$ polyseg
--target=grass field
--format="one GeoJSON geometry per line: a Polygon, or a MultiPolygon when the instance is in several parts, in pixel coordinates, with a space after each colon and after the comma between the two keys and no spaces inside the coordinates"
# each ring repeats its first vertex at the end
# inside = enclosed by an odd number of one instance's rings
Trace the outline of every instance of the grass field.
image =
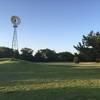
{"type": "Polygon", "coordinates": [[[92,63],[83,63],[79,64],[67,63],[33,63],[22,61],[0,61],[0,100],[100,100],[100,64],[92,63]]]}

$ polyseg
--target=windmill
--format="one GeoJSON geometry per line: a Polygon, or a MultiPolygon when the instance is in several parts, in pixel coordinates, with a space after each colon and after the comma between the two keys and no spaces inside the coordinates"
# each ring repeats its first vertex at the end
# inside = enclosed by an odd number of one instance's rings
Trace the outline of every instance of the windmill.
{"type": "MultiPolygon", "coordinates": [[[[11,21],[13,25],[14,30],[13,34],[12,47],[13,52],[18,51],[18,43],[17,32],[17,28],[20,23],[21,23],[21,19],[17,16],[12,16],[11,19],[11,21]]],[[[13,55],[14,57],[14,54],[13,55]]]]}

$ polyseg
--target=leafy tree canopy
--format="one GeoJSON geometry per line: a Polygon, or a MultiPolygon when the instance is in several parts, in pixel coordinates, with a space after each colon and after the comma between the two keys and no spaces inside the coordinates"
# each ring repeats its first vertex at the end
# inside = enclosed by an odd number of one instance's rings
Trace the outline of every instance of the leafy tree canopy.
{"type": "Polygon", "coordinates": [[[75,49],[78,50],[81,55],[88,56],[92,57],[93,59],[96,58],[94,59],[99,58],[100,58],[100,33],[98,32],[94,33],[96,32],[91,31],[89,34],[85,35],[83,35],[82,42],[79,42],[77,46],[74,46],[75,49]]]}

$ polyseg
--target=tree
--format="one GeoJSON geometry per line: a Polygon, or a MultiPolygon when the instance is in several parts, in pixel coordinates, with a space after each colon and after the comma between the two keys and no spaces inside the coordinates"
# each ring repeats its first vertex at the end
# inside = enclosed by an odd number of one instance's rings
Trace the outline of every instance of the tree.
{"type": "Polygon", "coordinates": [[[14,50],[13,53],[12,57],[19,59],[20,57],[19,51],[18,50],[14,50]]]}
{"type": "Polygon", "coordinates": [[[74,46],[75,49],[79,51],[80,55],[81,56],[85,56],[83,57],[87,59],[84,60],[89,61],[93,61],[97,59],[100,59],[100,33],[98,32],[94,33],[92,30],[88,35],[85,36],[84,34],[83,37],[82,42],[79,42],[77,46],[74,46]]]}
{"type": "Polygon", "coordinates": [[[7,47],[0,47],[0,58],[8,58],[12,57],[13,50],[7,47]]]}
{"type": "Polygon", "coordinates": [[[56,61],[57,57],[57,55],[55,51],[54,50],[46,49],[41,49],[40,51],[39,49],[35,55],[36,62],[37,61],[50,61],[48,62],[52,61],[56,61]]]}
{"type": "Polygon", "coordinates": [[[34,57],[33,56],[33,50],[30,48],[22,48],[21,51],[21,59],[26,60],[33,61],[34,57]]]}
{"type": "Polygon", "coordinates": [[[34,57],[35,57],[35,61],[39,61],[40,62],[44,60],[42,54],[40,50],[38,50],[34,57]]]}
{"type": "Polygon", "coordinates": [[[58,54],[58,61],[69,61],[67,62],[72,61],[73,61],[73,57],[74,57],[72,53],[68,52],[61,52],[59,53],[58,54]]]}

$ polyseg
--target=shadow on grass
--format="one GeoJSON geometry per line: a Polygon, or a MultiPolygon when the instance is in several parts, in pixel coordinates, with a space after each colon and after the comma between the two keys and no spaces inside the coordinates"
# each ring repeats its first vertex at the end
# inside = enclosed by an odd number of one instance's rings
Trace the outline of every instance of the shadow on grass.
{"type": "Polygon", "coordinates": [[[100,100],[100,88],[62,88],[58,89],[60,88],[56,88],[54,89],[42,89],[38,90],[26,91],[14,91],[10,92],[0,93],[0,100],[100,100]]]}

